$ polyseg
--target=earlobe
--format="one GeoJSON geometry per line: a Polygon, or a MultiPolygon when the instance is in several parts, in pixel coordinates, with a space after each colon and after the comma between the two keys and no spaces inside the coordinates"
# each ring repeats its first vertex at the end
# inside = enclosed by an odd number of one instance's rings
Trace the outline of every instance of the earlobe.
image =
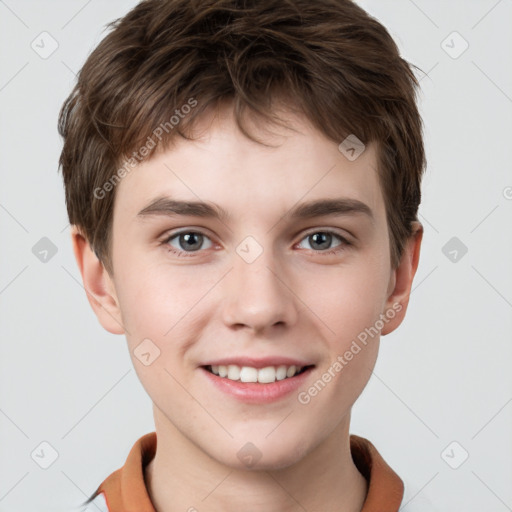
{"type": "Polygon", "coordinates": [[[71,231],[72,244],[74,253],[79,269],[88,300],[99,321],[104,328],[113,334],[124,334],[125,330],[122,322],[121,313],[115,290],[114,284],[110,276],[101,262],[91,248],[85,237],[76,226],[72,226],[71,231]]]}
{"type": "Polygon", "coordinates": [[[401,323],[404,319],[408,304],[413,281],[419,262],[420,250],[423,234],[423,226],[417,221],[413,223],[413,233],[407,242],[404,248],[400,263],[393,273],[391,285],[392,290],[386,302],[384,313],[394,311],[393,316],[385,325],[381,331],[381,335],[385,335],[395,330],[401,323]]]}

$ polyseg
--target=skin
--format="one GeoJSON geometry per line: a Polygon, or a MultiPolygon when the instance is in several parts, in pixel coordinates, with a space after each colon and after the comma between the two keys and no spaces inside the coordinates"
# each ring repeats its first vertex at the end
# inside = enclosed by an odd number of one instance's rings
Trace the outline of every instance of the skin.
{"type": "Polygon", "coordinates": [[[149,494],[158,512],[240,510],[251,504],[251,511],[361,511],[368,485],[351,460],[349,439],[350,409],[369,380],[377,358],[380,336],[375,336],[308,404],[299,403],[296,392],[271,404],[244,404],[212,387],[199,366],[210,360],[230,355],[291,356],[311,361],[315,367],[299,391],[308,390],[366,328],[374,326],[380,315],[400,304],[402,309],[382,327],[381,336],[392,332],[403,321],[419,256],[423,228],[418,222],[397,269],[391,267],[389,237],[382,194],[376,171],[376,148],[371,143],[354,162],[345,158],[336,145],[298,115],[289,113],[287,119],[298,132],[277,128],[255,133],[273,148],[250,141],[236,127],[229,107],[203,118],[197,126],[199,141],[179,141],[134,169],[117,185],[113,220],[112,277],[108,274],[76,227],[72,234],[74,251],[91,306],[103,327],[113,334],[125,334],[136,373],[153,402],[158,445],[156,455],[145,471],[149,494]],[[150,201],[164,194],[177,199],[217,203],[231,215],[226,221],[196,217],[136,216],[150,201]],[[298,203],[316,199],[348,197],[364,202],[373,211],[373,218],[360,213],[293,221],[285,215],[298,203]],[[133,353],[142,340],[149,338],[162,351],[150,366],[143,365],[133,353]],[[264,252],[249,265],[235,249],[250,234],[264,252]],[[261,452],[261,460],[248,469],[236,454],[249,441],[261,452]],[[182,230],[204,233],[201,249],[192,250],[178,237],[165,240],[182,230]],[[335,233],[325,249],[309,235],[327,230],[335,233]],[[169,247],[192,256],[176,256],[169,247]],[[338,234],[350,242],[348,246],[334,235],[338,234]]]}

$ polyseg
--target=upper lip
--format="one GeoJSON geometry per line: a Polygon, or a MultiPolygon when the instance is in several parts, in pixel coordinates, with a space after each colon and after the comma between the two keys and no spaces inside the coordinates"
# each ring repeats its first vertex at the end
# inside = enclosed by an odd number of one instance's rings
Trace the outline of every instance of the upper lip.
{"type": "Polygon", "coordinates": [[[221,366],[236,365],[242,367],[251,367],[259,369],[271,366],[282,366],[280,365],[290,366],[294,365],[299,367],[310,366],[314,363],[304,360],[287,357],[277,356],[272,356],[260,358],[245,356],[232,356],[228,357],[222,358],[209,361],[201,366],[221,366]]]}

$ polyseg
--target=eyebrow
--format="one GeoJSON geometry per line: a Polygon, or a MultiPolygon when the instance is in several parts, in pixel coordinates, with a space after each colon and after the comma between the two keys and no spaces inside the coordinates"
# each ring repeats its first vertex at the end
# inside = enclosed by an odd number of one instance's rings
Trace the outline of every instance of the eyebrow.
{"type": "MultiPolygon", "coordinates": [[[[178,200],[168,197],[159,197],[152,201],[137,214],[138,218],[156,215],[160,215],[172,217],[177,216],[192,216],[217,219],[223,221],[229,219],[229,214],[221,207],[212,203],[196,201],[184,201],[178,200]]],[[[301,220],[330,215],[339,216],[362,214],[373,220],[374,216],[370,207],[364,203],[358,200],[349,198],[336,198],[334,199],[327,199],[315,200],[300,204],[292,209],[285,215],[294,220],[301,220]]]]}

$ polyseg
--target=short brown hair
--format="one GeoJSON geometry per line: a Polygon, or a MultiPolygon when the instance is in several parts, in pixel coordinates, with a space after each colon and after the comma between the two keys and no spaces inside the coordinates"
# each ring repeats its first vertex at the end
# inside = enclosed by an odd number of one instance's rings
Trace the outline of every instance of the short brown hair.
{"type": "Polygon", "coordinates": [[[352,133],[365,144],[377,142],[378,168],[390,234],[391,262],[397,267],[406,241],[411,235],[421,197],[420,186],[426,163],[422,134],[422,122],[416,103],[416,88],[420,86],[409,63],[400,57],[397,46],[385,27],[350,0],[151,0],[144,0],[123,17],[107,25],[111,30],[90,55],[78,75],[77,83],[62,107],[59,118],[59,132],[65,140],[59,163],[62,168],[69,221],[80,229],[107,270],[113,275],[111,260],[111,237],[115,184],[127,171],[126,163],[142,147],[149,149],[140,161],[151,156],[150,139],[163,149],[177,134],[189,140],[192,123],[208,110],[227,100],[232,102],[237,124],[245,135],[257,141],[245,127],[243,113],[248,111],[272,122],[278,122],[270,99],[282,95],[329,139],[339,143],[352,133]],[[124,160],[124,173],[119,167],[124,160]]]}

